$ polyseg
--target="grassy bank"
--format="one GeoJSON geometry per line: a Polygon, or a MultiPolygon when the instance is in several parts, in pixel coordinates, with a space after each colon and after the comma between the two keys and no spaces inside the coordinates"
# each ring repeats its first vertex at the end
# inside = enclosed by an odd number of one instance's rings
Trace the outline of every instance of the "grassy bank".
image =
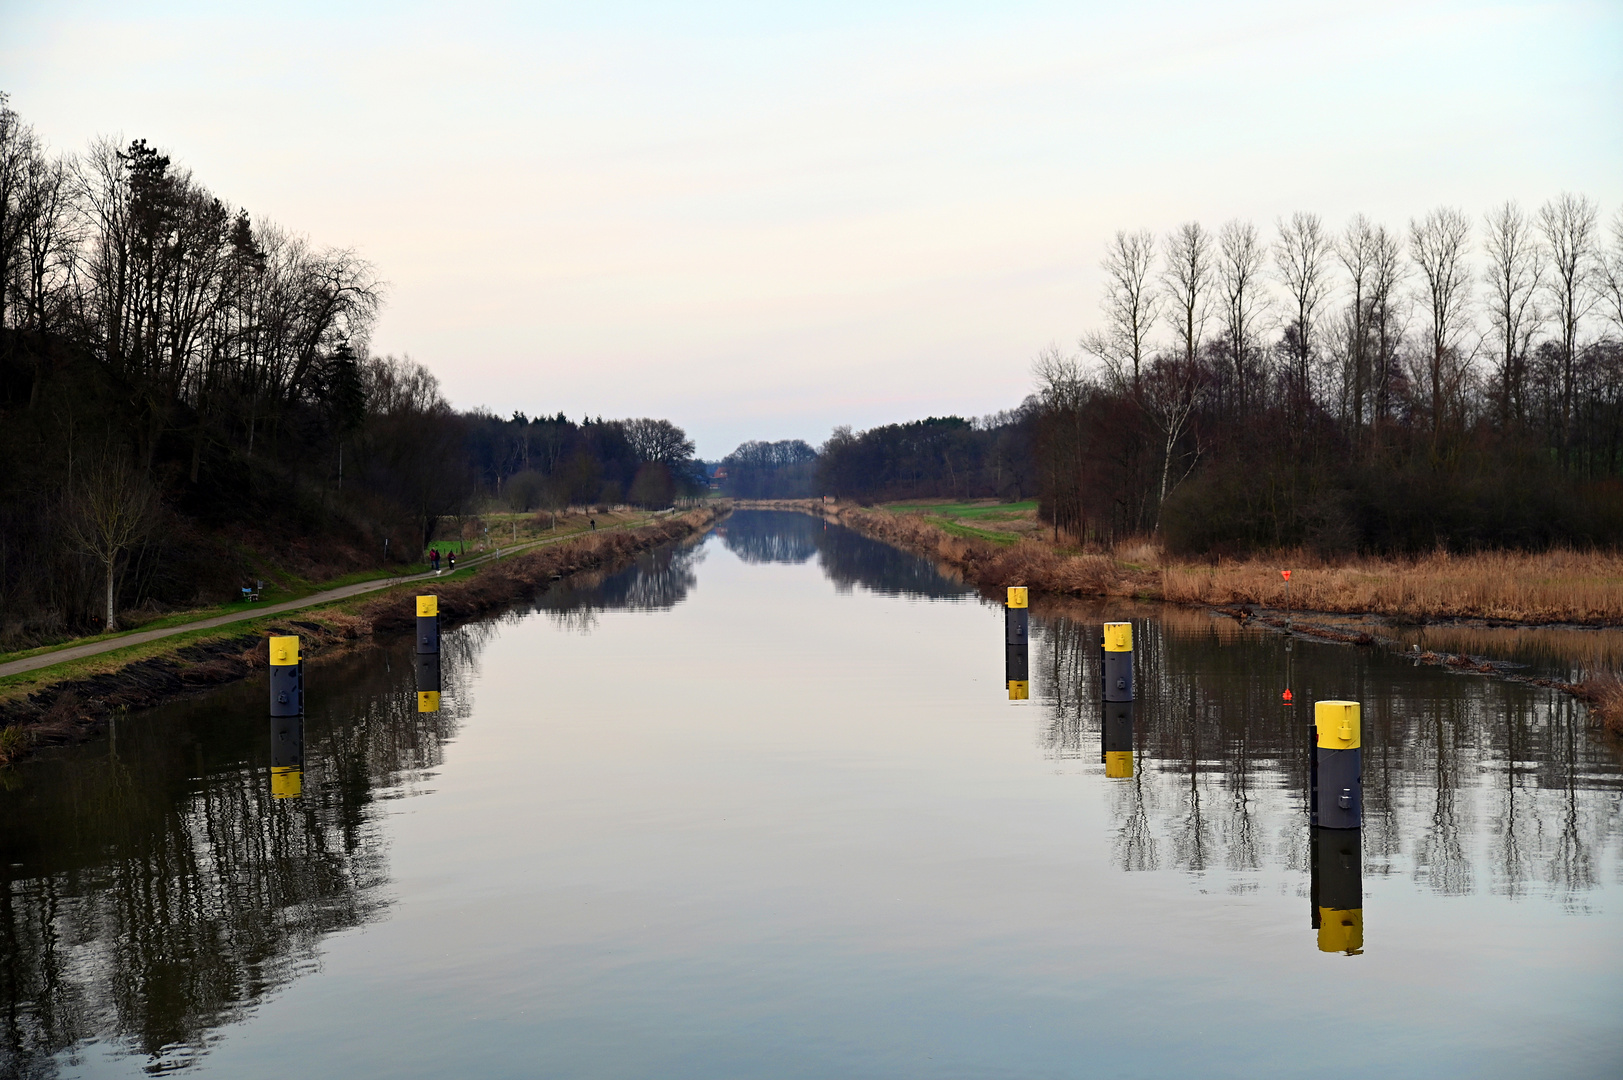
{"type": "Polygon", "coordinates": [[[642,551],[689,537],[708,527],[727,511],[725,505],[661,517],[637,528],[592,532],[457,574],[294,612],[173,637],[0,679],[0,764],[40,747],[79,741],[98,732],[114,714],[151,706],[193,690],[249,677],[268,663],[267,637],[275,632],[299,634],[303,653],[312,657],[371,638],[410,631],[414,626],[416,593],[430,591],[438,596],[442,621],[450,625],[506,605],[550,581],[581,572],[614,570],[642,551]]]}

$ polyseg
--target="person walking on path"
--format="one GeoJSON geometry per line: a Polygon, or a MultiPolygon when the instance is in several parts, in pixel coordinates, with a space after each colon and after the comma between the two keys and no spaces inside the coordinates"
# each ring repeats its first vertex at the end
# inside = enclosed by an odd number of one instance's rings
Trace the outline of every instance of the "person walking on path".
{"type": "Polygon", "coordinates": [[[440,559],[438,550],[435,548],[431,548],[429,553],[430,557],[431,569],[437,574],[440,568],[440,559]]]}

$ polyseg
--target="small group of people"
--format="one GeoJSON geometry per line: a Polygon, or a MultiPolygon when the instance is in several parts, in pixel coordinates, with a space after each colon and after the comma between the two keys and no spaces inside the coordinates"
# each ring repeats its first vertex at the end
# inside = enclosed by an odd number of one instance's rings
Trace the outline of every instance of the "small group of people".
{"type": "MultiPolygon", "coordinates": [[[[429,554],[430,565],[433,571],[437,573],[441,571],[442,556],[438,548],[431,548],[429,554]]],[[[455,566],[455,553],[447,551],[444,556],[447,570],[454,571],[455,566]]]]}

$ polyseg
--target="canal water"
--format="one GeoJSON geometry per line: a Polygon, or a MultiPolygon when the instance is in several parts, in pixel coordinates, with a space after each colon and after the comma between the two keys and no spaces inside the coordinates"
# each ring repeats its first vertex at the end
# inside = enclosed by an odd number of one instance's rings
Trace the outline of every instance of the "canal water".
{"type": "Polygon", "coordinates": [[[1040,608],[1033,619],[1029,699],[1009,701],[1002,611],[920,560],[807,516],[740,511],[699,542],[654,553],[619,575],[557,585],[497,618],[447,631],[438,672],[420,670],[409,639],[310,663],[305,722],[273,731],[258,680],[122,719],[104,741],[52,754],[4,775],[0,808],[2,1076],[527,1077],[1615,1076],[1623,1072],[1623,782],[1615,750],[1588,732],[1581,708],[1551,691],[1416,665],[1395,654],[1295,641],[1189,610],[1109,607],[1040,608]],[[1305,811],[1312,701],[1361,700],[1366,808],[1362,831],[1314,834],[1305,811]],[[1105,619],[1134,621],[1139,701],[1107,722],[1100,700],[1097,643],[1105,619]],[[420,712],[419,684],[438,678],[438,709],[420,712]]]}

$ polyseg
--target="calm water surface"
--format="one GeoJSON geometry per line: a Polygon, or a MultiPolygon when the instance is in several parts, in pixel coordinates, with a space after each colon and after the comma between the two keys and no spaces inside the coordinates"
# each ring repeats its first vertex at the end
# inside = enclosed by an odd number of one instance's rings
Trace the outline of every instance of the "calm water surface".
{"type": "Polygon", "coordinates": [[[520,1077],[1615,1076],[1623,1073],[1623,782],[1614,750],[1587,733],[1582,711],[1561,696],[1351,648],[1301,643],[1179,610],[1047,609],[1034,621],[1031,700],[1007,701],[1001,612],[918,560],[804,516],[744,512],[696,545],[656,553],[618,576],[556,588],[501,618],[447,632],[438,712],[419,713],[410,641],[310,664],[304,729],[273,732],[258,681],[124,719],[110,739],[29,764],[1,791],[3,1076],[125,1076],[170,1071],[227,1077],[520,1077]],[[1303,808],[1311,701],[1346,696],[1365,703],[1366,822],[1352,860],[1316,849],[1303,808]],[[1128,729],[1112,720],[1112,746],[1132,746],[1131,776],[1107,776],[1095,652],[1100,620],[1135,619],[1141,692],[1128,729]],[[1361,892],[1362,941],[1314,928],[1320,900],[1361,892]]]}

